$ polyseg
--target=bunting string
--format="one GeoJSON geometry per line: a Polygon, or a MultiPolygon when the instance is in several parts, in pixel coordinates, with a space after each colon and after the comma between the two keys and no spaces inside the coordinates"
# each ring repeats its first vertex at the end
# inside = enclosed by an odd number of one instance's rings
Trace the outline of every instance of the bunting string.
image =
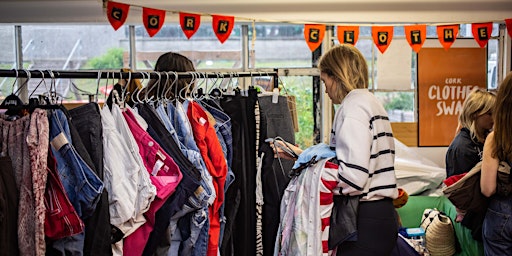
{"type": "MultiPolygon", "coordinates": [[[[356,44],[359,36],[359,27],[364,26],[371,26],[372,30],[372,38],[375,45],[379,50],[383,54],[392,42],[393,36],[393,28],[396,26],[403,26],[405,30],[405,35],[408,42],[412,49],[417,53],[420,51],[426,39],[426,26],[436,26],[439,40],[444,49],[448,50],[457,38],[460,24],[467,24],[463,22],[459,23],[401,24],[388,24],[384,25],[368,24],[324,23],[301,21],[291,21],[265,20],[205,13],[191,13],[174,10],[162,10],[107,0],[103,0],[106,9],[108,20],[115,30],[119,29],[125,22],[128,16],[130,7],[142,8],[142,21],[150,37],[152,37],[158,33],[164,24],[166,13],[179,15],[180,25],[186,37],[189,39],[193,36],[200,26],[202,16],[210,16],[212,19],[212,28],[218,40],[223,44],[229,37],[234,27],[236,21],[250,21],[253,25],[253,31],[255,22],[272,23],[299,24],[304,25],[304,38],[310,50],[314,51],[321,45],[327,26],[335,26],[337,30],[337,37],[340,43],[356,44]]],[[[480,47],[485,47],[492,34],[493,22],[503,22],[503,20],[496,21],[476,22],[471,24],[473,36],[480,47]]],[[[512,37],[512,18],[504,20],[507,29],[507,33],[512,37]]]]}

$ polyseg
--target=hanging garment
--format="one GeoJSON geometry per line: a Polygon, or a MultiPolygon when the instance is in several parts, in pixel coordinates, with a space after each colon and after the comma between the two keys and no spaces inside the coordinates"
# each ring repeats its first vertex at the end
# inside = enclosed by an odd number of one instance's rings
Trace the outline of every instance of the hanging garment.
{"type": "Polygon", "coordinates": [[[215,131],[209,121],[206,113],[198,103],[194,102],[190,102],[187,111],[187,115],[191,124],[194,134],[194,138],[205,162],[207,168],[212,176],[216,194],[216,198],[213,204],[209,209],[210,228],[209,233],[208,250],[207,255],[212,256],[217,256],[219,249],[220,225],[220,208],[224,201],[224,187],[227,174],[227,163],[215,131]]]}
{"type": "MultiPolygon", "coordinates": [[[[122,113],[139,147],[139,152],[147,169],[150,173],[150,178],[157,191],[156,198],[151,204],[150,208],[145,214],[147,222],[124,240],[123,251],[124,255],[142,255],[145,246],[149,238],[151,232],[155,226],[155,217],[156,213],[162,206],[176,189],[182,178],[182,174],[179,168],[174,161],[143,128],[148,126],[144,123],[141,124],[141,118],[137,118],[130,108],[126,108],[122,113]]],[[[113,111],[119,109],[113,106],[113,111]]]]}
{"type": "MultiPolygon", "coordinates": [[[[160,120],[153,107],[148,104],[137,105],[137,109],[139,113],[147,122],[147,130],[150,136],[156,140],[161,146],[176,162],[182,172],[183,177],[176,190],[172,196],[165,203],[157,213],[156,218],[155,227],[151,233],[148,241],[144,250],[144,255],[152,255],[155,251],[162,239],[166,234],[172,216],[179,212],[190,198],[197,195],[195,193],[201,185],[201,173],[181,152],[179,146],[172,137],[160,120]]],[[[198,192],[197,200],[201,200],[202,194],[198,192]]]]}
{"type": "Polygon", "coordinates": [[[328,244],[330,218],[333,206],[333,198],[338,182],[338,165],[329,162],[329,159],[323,159],[309,167],[291,180],[286,190],[281,203],[280,223],[275,244],[275,248],[274,255],[309,255],[313,256],[320,255],[331,255],[332,251],[329,251],[328,244]]]}
{"type": "Polygon", "coordinates": [[[260,107],[260,117],[261,121],[259,154],[265,153],[262,162],[262,187],[263,195],[262,230],[264,255],[273,255],[275,241],[280,219],[274,217],[279,215],[281,201],[284,191],[290,180],[288,174],[292,168],[293,160],[279,159],[274,158],[273,150],[268,142],[264,142],[265,139],[279,136],[290,143],[295,144],[295,136],[292,119],[289,109],[286,96],[279,96],[277,103],[273,103],[271,95],[258,96],[258,100],[260,107]]]}
{"type": "Polygon", "coordinates": [[[3,116],[0,118],[1,146],[1,156],[9,156],[14,164],[13,169],[16,187],[19,194],[18,200],[18,215],[17,220],[8,220],[13,221],[17,224],[18,234],[18,243],[20,255],[34,255],[35,251],[35,217],[34,213],[35,211],[33,193],[32,176],[30,168],[30,157],[28,147],[26,140],[27,139],[30,120],[30,116],[27,115],[13,121],[6,121],[3,116]]]}
{"type": "Polygon", "coordinates": [[[149,179],[149,175],[145,167],[140,165],[131,153],[127,141],[121,135],[116,128],[114,118],[107,106],[101,110],[101,118],[103,134],[103,146],[105,154],[104,158],[105,170],[104,176],[105,188],[109,191],[108,195],[110,204],[110,223],[118,229],[123,234],[117,237],[112,243],[118,242],[118,240],[133,233],[138,228],[143,225],[146,221],[143,215],[148,209],[156,194],[156,189],[149,179]]]}
{"type": "Polygon", "coordinates": [[[45,229],[44,229],[46,237],[50,240],[55,240],[79,234],[84,231],[85,225],[76,212],[68,198],[57,172],[57,163],[51,151],[49,150],[47,160],[48,168],[47,166],[48,176],[45,197],[46,212],[45,216],[45,229]]]}
{"type": "MultiPolygon", "coordinates": [[[[102,139],[101,117],[99,111],[99,107],[97,103],[91,102],[69,110],[68,115],[72,120],[70,122],[76,129],[85,149],[90,157],[94,167],[92,169],[101,180],[104,180],[103,148],[102,139]]],[[[110,219],[108,197],[108,190],[103,190],[100,199],[92,216],[84,220],[86,227],[84,246],[84,255],[103,256],[112,255],[111,243],[109,241],[111,234],[110,219]]]]}
{"type": "Polygon", "coordinates": [[[232,170],[236,178],[227,191],[225,197],[226,202],[225,207],[226,222],[221,249],[221,255],[245,255],[250,256],[256,254],[256,212],[254,208],[256,204],[256,198],[255,194],[256,188],[256,160],[255,137],[256,129],[254,112],[257,99],[257,95],[255,90],[249,90],[247,98],[238,94],[234,96],[224,96],[221,102],[221,106],[225,113],[230,117],[232,126],[233,152],[232,170]]]}
{"type": "MultiPolygon", "coordinates": [[[[211,177],[207,170],[198,148],[193,139],[193,135],[187,136],[190,140],[185,140],[192,148],[187,148],[180,139],[178,132],[175,128],[186,129],[188,122],[184,113],[184,118],[180,115],[173,112],[174,117],[172,122],[162,103],[155,109],[163,123],[179,146],[182,152],[201,173],[202,178],[200,187],[195,191],[194,195],[188,198],[181,210],[177,212],[171,217],[166,236],[160,244],[157,255],[205,255],[207,248],[207,239],[209,226],[208,211],[208,203],[212,195],[213,185],[209,186],[207,180],[209,179],[211,184],[211,177]]],[[[172,111],[178,111],[170,103],[167,108],[172,111]]],[[[145,249],[145,253],[150,252],[148,244],[145,249]]]]}
{"type": "Polygon", "coordinates": [[[0,215],[4,216],[0,220],[0,249],[0,256],[15,256],[19,255],[17,231],[17,222],[16,222],[18,211],[18,193],[14,176],[12,162],[9,156],[0,156],[0,215]]]}

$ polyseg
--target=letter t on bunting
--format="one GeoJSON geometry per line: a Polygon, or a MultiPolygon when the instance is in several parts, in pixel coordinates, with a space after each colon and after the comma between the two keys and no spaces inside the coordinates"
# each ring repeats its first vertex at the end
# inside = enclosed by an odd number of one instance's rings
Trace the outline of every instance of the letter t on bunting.
{"type": "Polygon", "coordinates": [[[350,44],[355,45],[357,42],[359,34],[359,26],[337,26],[337,37],[340,44],[350,44]]]}
{"type": "Polygon", "coordinates": [[[198,14],[194,14],[188,13],[179,12],[180,18],[180,25],[182,29],[182,30],[188,39],[190,39],[195,33],[196,32],[200,25],[200,17],[202,17],[198,14]]]}
{"type": "Polygon", "coordinates": [[[223,43],[229,38],[230,34],[231,33],[234,26],[234,16],[228,16],[212,15],[212,24],[214,32],[221,43],[223,43]]]}
{"type": "Polygon", "coordinates": [[[459,27],[459,25],[443,25],[441,26],[437,26],[437,30],[438,38],[441,44],[444,48],[447,51],[455,41],[458,35],[459,27]]]}
{"type": "Polygon", "coordinates": [[[493,25],[492,21],[487,23],[473,23],[472,26],[472,32],[475,39],[481,48],[484,48],[489,40],[492,33],[493,25]]]}
{"type": "Polygon", "coordinates": [[[163,25],[165,20],[165,11],[161,10],[143,7],[143,23],[150,37],[154,37],[155,33],[156,35],[163,25]]]}
{"type": "Polygon", "coordinates": [[[316,50],[321,44],[325,33],[326,27],[325,25],[319,24],[305,24],[304,30],[304,34],[306,42],[308,46],[312,52],[316,50]]]}
{"type": "Polygon", "coordinates": [[[372,36],[375,44],[379,50],[382,54],[384,53],[391,43],[393,36],[393,26],[376,26],[372,27],[372,36]]]}
{"type": "Polygon", "coordinates": [[[410,26],[404,26],[406,38],[408,42],[414,51],[417,53],[420,51],[422,46],[426,39],[426,25],[414,25],[410,26]]]}
{"type": "Polygon", "coordinates": [[[108,20],[114,29],[115,30],[119,29],[124,23],[126,20],[129,11],[130,5],[125,4],[111,1],[108,1],[107,6],[107,16],[108,20]]]}

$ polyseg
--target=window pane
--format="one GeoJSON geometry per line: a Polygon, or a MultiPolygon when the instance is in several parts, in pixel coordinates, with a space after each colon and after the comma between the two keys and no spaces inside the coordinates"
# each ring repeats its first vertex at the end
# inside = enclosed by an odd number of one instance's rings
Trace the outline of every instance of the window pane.
{"type": "MultiPolygon", "coordinates": [[[[14,25],[0,25],[0,69],[11,69],[16,68],[14,48],[14,25]]],[[[0,77],[0,102],[15,89],[14,86],[15,78],[0,77]]]]}
{"type": "Polygon", "coordinates": [[[391,122],[414,122],[414,92],[375,92],[375,96],[380,100],[387,111],[391,122]]]}
{"type": "MultiPolygon", "coordinates": [[[[261,68],[299,67],[312,67],[312,54],[304,38],[303,29],[304,25],[256,25],[256,36],[254,44],[254,49],[250,45],[250,50],[254,50],[255,55],[250,61],[250,67],[261,68]]],[[[252,30],[250,33],[252,39],[252,30]]]]}
{"type": "MultiPolygon", "coordinates": [[[[27,25],[22,27],[22,43],[24,51],[23,58],[24,65],[27,69],[36,70],[74,70],[85,69],[104,70],[113,69],[118,70],[123,67],[122,56],[129,49],[121,47],[121,42],[127,36],[123,30],[114,31],[110,25],[27,25]]],[[[55,84],[56,92],[64,101],[81,100],[87,99],[87,94],[95,94],[98,86],[95,79],[56,79],[55,84]]],[[[39,79],[31,79],[28,83],[28,93],[33,96],[48,93],[51,81],[47,79],[43,82],[39,79]]]]}
{"type": "Polygon", "coordinates": [[[282,83],[281,87],[281,91],[285,91],[289,95],[295,96],[296,108],[299,131],[295,133],[295,139],[297,144],[302,148],[306,148],[314,144],[314,137],[313,131],[314,125],[312,92],[313,88],[313,80],[311,76],[288,76],[286,77],[279,77],[282,83]]]}
{"type": "MultiPolygon", "coordinates": [[[[242,68],[242,47],[240,38],[241,32],[241,26],[235,25],[228,39],[223,44],[218,40],[212,28],[210,23],[202,23],[195,34],[189,40],[184,34],[179,24],[165,24],[160,31],[153,37],[149,37],[144,26],[135,26],[137,58],[136,69],[141,70],[153,70],[157,59],[162,54],[171,51],[180,53],[191,59],[194,63],[197,69],[220,69],[242,68]]],[[[129,56],[125,56],[124,61],[126,66],[129,60],[129,56]]],[[[129,43],[128,38],[122,43],[127,47],[129,43]]]]}

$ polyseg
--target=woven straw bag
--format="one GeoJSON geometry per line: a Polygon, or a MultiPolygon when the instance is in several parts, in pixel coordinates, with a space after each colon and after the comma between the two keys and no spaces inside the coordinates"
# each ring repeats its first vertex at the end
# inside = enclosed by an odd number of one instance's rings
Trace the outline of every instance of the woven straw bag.
{"type": "Polygon", "coordinates": [[[440,211],[436,209],[425,209],[422,218],[421,226],[425,231],[426,246],[431,256],[451,256],[455,254],[456,250],[456,238],[452,220],[447,215],[440,211]]]}

